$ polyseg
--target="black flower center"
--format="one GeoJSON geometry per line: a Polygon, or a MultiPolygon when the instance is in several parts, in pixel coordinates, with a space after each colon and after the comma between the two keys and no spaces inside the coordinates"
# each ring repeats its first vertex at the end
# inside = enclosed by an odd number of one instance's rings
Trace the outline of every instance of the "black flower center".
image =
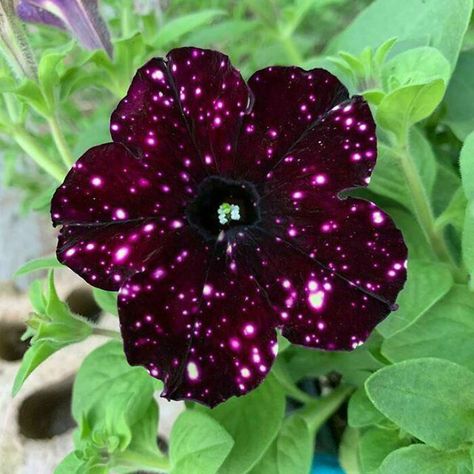
{"type": "Polygon", "coordinates": [[[233,231],[240,227],[251,226],[258,222],[260,218],[258,204],[259,196],[253,184],[246,181],[235,181],[215,176],[207,177],[200,185],[197,196],[187,207],[186,212],[189,223],[195,227],[207,238],[216,238],[223,231],[233,231]]]}

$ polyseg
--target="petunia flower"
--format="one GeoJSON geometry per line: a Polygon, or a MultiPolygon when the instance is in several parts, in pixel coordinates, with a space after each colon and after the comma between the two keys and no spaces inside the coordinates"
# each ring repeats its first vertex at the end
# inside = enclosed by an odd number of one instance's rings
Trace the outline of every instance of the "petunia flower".
{"type": "Polygon", "coordinates": [[[242,395],[259,385],[271,368],[277,351],[276,328],[293,343],[326,350],[351,350],[363,342],[377,323],[396,307],[394,302],[405,281],[406,246],[391,219],[371,202],[352,198],[340,199],[340,191],[367,184],[377,156],[375,125],[367,103],[359,95],[349,98],[346,88],[325,69],[304,70],[297,67],[270,67],[254,73],[247,84],[223,53],[195,48],[174,49],[164,58],[153,58],[136,73],[127,95],[112,114],[110,127],[113,142],[90,149],[76,163],[52,198],[53,225],[62,225],[57,252],[58,258],[92,285],[107,290],[119,290],[118,305],[125,352],[130,364],[144,366],[152,376],[164,381],[163,395],[169,399],[190,399],[213,406],[235,395],[242,395]]]}
{"type": "Polygon", "coordinates": [[[24,22],[44,24],[68,31],[87,49],[105,49],[110,56],[112,56],[112,45],[110,41],[110,34],[99,12],[97,0],[19,0],[17,7],[17,14],[24,22]]]}

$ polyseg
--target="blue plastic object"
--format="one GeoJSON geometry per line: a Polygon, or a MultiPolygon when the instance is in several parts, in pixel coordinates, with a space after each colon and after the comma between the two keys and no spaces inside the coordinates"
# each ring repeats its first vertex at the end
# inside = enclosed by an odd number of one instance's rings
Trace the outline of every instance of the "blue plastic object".
{"type": "Polygon", "coordinates": [[[317,454],[314,460],[313,466],[311,474],[344,474],[344,472],[339,465],[337,458],[334,456],[323,454],[317,454]]]}

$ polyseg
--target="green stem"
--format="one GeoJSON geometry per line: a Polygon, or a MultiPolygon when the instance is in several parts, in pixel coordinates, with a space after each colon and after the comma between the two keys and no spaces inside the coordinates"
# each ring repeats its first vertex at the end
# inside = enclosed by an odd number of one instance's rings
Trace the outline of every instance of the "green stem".
{"type": "Polygon", "coordinates": [[[36,163],[39,166],[58,181],[61,182],[64,178],[65,174],[65,170],[57,163],[39,146],[35,140],[23,127],[17,126],[12,131],[13,137],[17,143],[36,163]]]}
{"type": "Polygon", "coordinates": [[[131,36],[132,29],[131,26],[131,18],[130,14],[132,10],[132,5],[127,6],[121,9],[121,18],[120,16],[121,26],[122,38],[127,38],[131,36]]]}
{"type": "Polygon", "coordinates": [[[47,118],[48,123],[50,127],[54,142],[59,153],[64,163],[68,169],[74,164],[75,160],[72,154],[60,127],[58,123],[56,115],[52,115],[51,117],[47,118]]]}
{"type": "Polygon", "coordinates": [[[328,419],[338,410],[341,405],[354,390],[354,387],[346,385],[340,385],[328,395],[322,398],[316,399],[306,404],[306,406],[299,412],[306,420],[310,429],[311,433],[315,434],[328,419]]]}
{"type": "Polygon", "coordinates": [[[291,36],[281,35],[280,40],[284,47],[287,54],[288,58],[293,64],[297,65],[301,65],[304,61],[303,57],[297,48],[291,36]]]}
{"type": "Polygon", "coordinates": [[[115,463],[120,467],[126,466],[138,470],[144,470],[154,472],[165,473],[170,470],[170,464],[168,459],[166,456],[153,454],[141,453],[131,451],[127,451],[122,453],[117,454],[114,458],[115,463]]]}
{"type": "Polygon", "coordinates": [[[106,328],[93,327],[92,334],[95,335],[106,337],[118,340],[122,340],[121,335],[119,332],[112,330],[104,329],[106,328]]]}
{"type": "Polygon", "coordinates": [[[397,154],[400,158],[401,164],[409,190],[414,211],[427,240],[439,260],[450,265],[454,276],[459,283],[467,281],[467,277],[463,271],[458,267],[449,250],[441,230],[437,228],[431,205],[428,197],[408,146],[408,139],[403,139],[397,154]]]}

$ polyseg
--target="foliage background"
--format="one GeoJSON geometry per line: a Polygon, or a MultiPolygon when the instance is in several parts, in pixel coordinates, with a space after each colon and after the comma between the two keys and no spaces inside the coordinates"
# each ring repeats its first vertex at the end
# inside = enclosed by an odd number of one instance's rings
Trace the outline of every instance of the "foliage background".
{"type": "MultiPolygon", "coordinates": [[[[148,471],[181,474],[308,473],[312,460],[316,433],[320,444],[325,444],[325,421],[337,422],[342,437],[333,437],[343,469],[350,474],[470,473],[474,471],[474,283],[474,33],[471,0],[249,0],[233,1],[215,0],[135,1],[103,0],[99,6],[113,37],[113,60],[103,51],[87,52],[66,33],[44,26],[28,26],[26,35],[39,68],[30,79],[14,73],[5,61],[0,68],[0,142],[3,158],[3,183],[24,190],[23,212],[47,212],[51,195],[72,162],[90,147],[109,140],[108,121],[115,104],[123,96],[136,69],[152,56],[163,55],[174,46],[187,45],[216,48],[227,53],[246,78],[259,68],[275,64],[328,68],[354,93],[363,94],[370,103],[378,125],[379,159],[368,189],[356,191],[385,209],[402,230],[409,248],[408,281],[398,300],[399,310],[381,323],[368,342],[351,353],[329,353],[300,348],[281,341],[279,357],[267,381],[253,393],[209,410],[190,403],[173,428],[167,455],[156,447],[157,406],[152,396],[161,386],[141,369],[127,366],[119,343],[111,340],[86,358],[75,383],[73,413],[78,425],[75,436],[76,449],[58,468],[56,474],[148,471]]],[[[48,280],[34,281],[30,293],[34,311],[26,337],[34,336],[14,385],[16,393],[33,369],[56,350],[95,334],[114,336],[77,318],[56,296],[52,271],[48,280]]],[[[99,305],[116,314],[115,294],[95,290],[99,305]]],[[[53,257],[29,263],[20,273],[59,266],[53,257]]]]}

